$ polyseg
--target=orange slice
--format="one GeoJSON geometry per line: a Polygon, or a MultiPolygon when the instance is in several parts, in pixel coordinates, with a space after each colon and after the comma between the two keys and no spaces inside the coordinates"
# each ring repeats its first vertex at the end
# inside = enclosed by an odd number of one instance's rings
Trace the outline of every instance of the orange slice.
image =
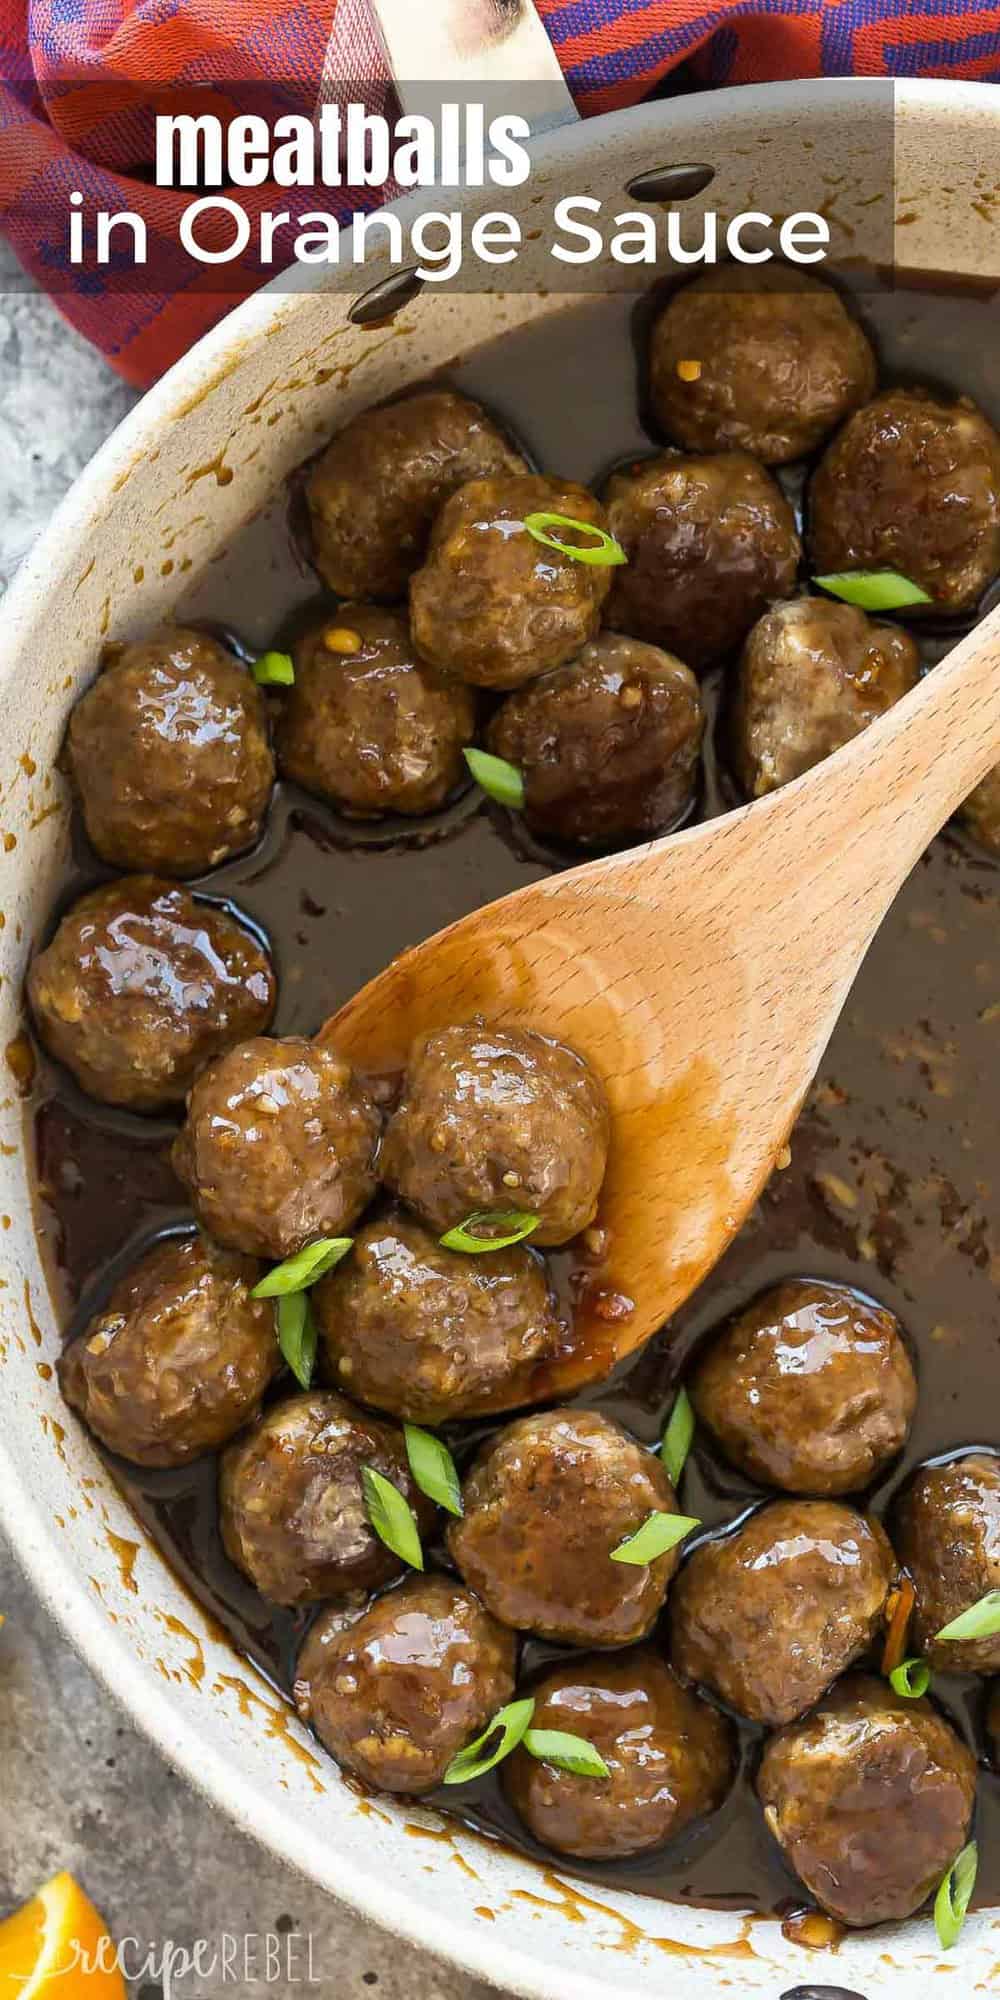
{"type": "Polygon", "coordinates": [[[0,1925],[0,2000],[126,2000],[125,1985],[105,1922],[71,1875],[63,1871],[41,1887],[34,1897],[0,1925]]]}

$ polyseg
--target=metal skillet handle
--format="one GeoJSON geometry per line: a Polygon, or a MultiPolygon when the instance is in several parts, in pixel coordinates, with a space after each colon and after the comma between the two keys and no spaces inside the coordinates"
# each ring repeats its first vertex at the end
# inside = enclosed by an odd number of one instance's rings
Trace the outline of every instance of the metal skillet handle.
{"type": "Polygon", "coordinates": [[[371,0],[403,110],[426,108],[428,86],[450,86],[469,95],[478,88],[515,83],[538,86],[539,114],[530,118],[534,131],[575,121],[578,115],[551,43],[532,0],[371,0]]]}

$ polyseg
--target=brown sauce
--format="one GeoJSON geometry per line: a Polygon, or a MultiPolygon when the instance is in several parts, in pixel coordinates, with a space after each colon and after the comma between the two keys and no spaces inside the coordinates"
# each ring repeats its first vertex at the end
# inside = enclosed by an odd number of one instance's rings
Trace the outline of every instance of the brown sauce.
{"type": "MultiPolygon", "coordinates": [[[[860,1286],[897,1312],[913,1342],[922,1383],[918,1418],[904,1459],[870,1496],[879,1514],[914,1463],[970,1445],[1000,1445],[994,1421],[1000,1344],[997,1134],[1000,1105],[1000,868],[949,830],[933,844],[901,894],[873,946],[794,1136],[790,1166],[776,1174],[737,1242],[674,1322],[606,1383],[582,1397],[653,1443],[691,1350],[727,1313],[789,1273],[830,1278],[860,1286]]],[[[271,939],[281,983],[276,1032],[311,1032],[394,954],[472,909],[559,864],[473,794],[418,827],[359,829],[288,786],[279,788],[261,847],[212,875],[206,892],[229,899],[271,939]]],[[[190,1220],[165,1156],[174,1125],[102,1109],[43,1061],[32,1099],[40,1194],[38,1214],[57,1297],[71,1332],[151,1237],[190,1220]]],[[[594,482],[617,460],[651,448],[639,419],[628,300],[574,306],[572,313],[481,348],[446,372],[506,419],[539,464],[594,482]]],[[[803,1945],[828,1943],[802,1913],[802,1894],[765,1832],[751,1786],[761,1731],[740,1725],[740,1771],[725,1807],[664,1852],[631,1863],[573,1868],[588,1880],[724,1910],[780,1912],[803,1945]]],[[[286,1689],[307,1615],[271,1611],[224,1558],[217,1531],[212,1460],[179,1473],[113,1466],[138,1515],[196,1597],[279,1688],[286,1689]]],[[[1000,420],[996,302],[978,293],[909,287],[871,292],[860,301],[881,350],[884,375],[929,380],[972,395],[1000,420]]],[[[315,580],[298,560],[282,495],[179,606],[184,616],[238,625],[247,644],[281,643],[316,592],[315,580]]],[[[934,1695],[979,1755],[979,1902],[1000,1904],[1000,1776],[990,1769],[983,1684],[936,1678],[934,1695]]],[[[729,1521],[760,1495],[699,1441],[684,1476],[682,1506],[712,1526],[729,1521]]],[[[494,1777],[446,1802],[470,1823],[549,1863],[510,1815],[494,1777]]],[[[713,715],[701,812],[724,811],[735,797],[725,769],[720,673],[705,683],[713,715]]],[[[101,874],[80,835],[64,903],[101,874]]],[[[925,632],[925,658],[935,660],[955,638],[955,625],[925,632]]],[[[558,1650],[531,1644],[524,1655],[528,1669],[558,1650]]],[[[478,1434],[469,1426],[454,1439],[461,1456],[478,1434]]]]}

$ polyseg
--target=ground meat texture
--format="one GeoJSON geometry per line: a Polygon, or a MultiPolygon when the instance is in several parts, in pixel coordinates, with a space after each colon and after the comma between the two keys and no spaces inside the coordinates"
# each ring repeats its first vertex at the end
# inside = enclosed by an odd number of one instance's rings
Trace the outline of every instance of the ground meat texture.
{"type": "Polygon", "coordinates": [[[606,616],[609,626],[677,652],[692,668],[701,669],[739,647],[753,624],[774,600],[786,597],[795,589],[801,549],[793,511],[771,474],[743,451],[700,457],[671,452],[614,474],[605,494],[610,527],[629,555],[628,565],[615,570],[606,616]]]}
{"type": "Polygon", "coordinates": [[[412,571],[422,562],[434,518],[450,495],[467,481],[524,472],[524,461],[476,403],[450,390],[427,390],[358,415],[338,434],[316,462],[306,488],[315,562],[326,583],[340,596],[393,600],[403,595],[412,571]]]}
{"type": "Polygon", "coordinates": [[[674,294],[652,328],[650,351],[650,393],[656,419],[670,437],[691,451],[745,450],[769,465],[786,463],[811,453],[837,425],[872,394],[876,383],[876,360],[867,338],[832,287],[797,269],[773,266],[751,269],[726,266],[706,273],[674,294]],[[685,379],[684,363],[698,364],[695,379],[685,379]]]}
{"type": "Polygon", "coordinates": [[[619,1859],[661,1847],[696,1819],[716,1810],[728,1791],[734,1764],[733,1734],[729,1724],[713,1708],[683,1688],[657,1653],[639,1646],[613,1657],[598,1654],[561,1664],[543,1676],[536,1687],[532,1728],[579,1735],[593,1746],[609,1768],[609,1779],[585,1779],[518,1750],[501,1766],[505,1792],[535,1840],[556,1852],[584,1859],[619,1859]]]}
{"type": "Polygon", "coordinates": [[[611,1121],[603,1089],[582,1056],[534,1032],[501,1027],[478,1018],[463,1026],[452,1027],[418,1041],[411,1054],[401,1098],[387,1129],[381,1163],[382,1177],[438,1236],[480,1211],[526,1212],[541,1218],[531,1242],[550,1246],[568,1241],[593,1220],[605,1171],[611,1121]]]}
{"type": "Polygon", "coordinates": [[[412,1480],[401,1430],[366,1414],[338,1395],[307,1391],[274,1404],[223,1455],[219,1480],[220,1522],[225,1551],[266,1599],[281,1605],[296,1605],[379,1588],[403,1572],[404,1565],[374,1532],[364,1500],[360,1468],[370,1466],[398,1488],[413,1509],[423,1536],[431,1529],[436,1511],[412,1480]]]}
{"type": "Polygon", "coordinates": [[[561,1333],[544,1264],[529,1248],[517,1246],[480,1255],[445,1250],[417,1219],[399,1212],[366,1224],[356,1236],[351,1255],[314,1289],[312,1297],[328,1379],[367,1404],[419,1423],[433,1424],[481,1409],[523,1369],[557,1347],[561,1333]]]}
{"type": "Polygon", "coordinates": [[[199,874],[251,846],[260,832],[275,777],[264,698],[247,670],[212,637],[179,627],[159,638],[124,646],[80,700],[70,717],[67,750],[88,836],[98,855],[111,866],[185,877],[199,874]]]}
{"type": "Polygon", "coordinates": [[[913,639],[897,626],[871,620],[857,607],[816,597],[802,597],[777,606],[760,619],[747,640],[741,659],[735,718],[735,759],[742,786],[750,798],[759,798],[806,772],[859,734],[917,683],[920,659],[913,639]]]}
{"type": "Polygon", "coordinates": [[[789,1865],[819,1904],[846,1926],[861,1927],[912,1915],[937,1886],[967,1840],[975,1800],[976,1766],[970,1751],[928,1701],[898,1698],[885,1680],[854,1674],[839,1684],[812,1714],[777,1733],[765,1747],[756,1785],[766,1820],[789,1865]]]}
{"type": "Polygon", "coordinates": [[[996,855],[1000,855],[1000,765],[997,765],[967,799],[960,811],[960,819],[972,836],[983,846],[996,855]]]}
{"type": "Polygon", "coordinates": [[[260,1256],[280,1261],[316,1238],[347,1232],[374,1194],[381,1120],[376,1106],[350,1067],[333,1049],[295,1036],[279,1040],[261,1037],[245,1042],[202,1071],[189,1096],[186,1121],[172,1149],[175,1169],[188,1188],[198,1220],[223,1244],[260,1256]]]}
{"type": "Polygon", "coordinates": [[[775,1726],[791,1721],[815,1703],[834,1679],[866,1652],[878,1633],[896,1565],[880,1525],[845,1506],[828,1501],[778,1500],[757,1511],[737,1530],[694,1549],[671,1592],[671,1661],[683,1679],[703,1684],[750,1720],[775,1726]]]}
{"type": "Polygon", "coordinates": [[[346,605],[309,632],[295,647],[295,681],[283,704],[277,742],[280,772],[353,815],[368,817],[389,813],[420,816],[442,805],[466,773],[462,750],[473,738],[476,721],[475,696],[463,683],[446,679],[415,654],[405,614],[353,603],[346,605]]]}
{"type": "Polygon", "coordinates": [[[946,402],[924,389],[895,389],[875,399],[851,418],[826,452],[811,482],[809,515],[813,566],[818,573],[860,569],[893,569],[921,586],[942,610],[955,612],[972,608],[1000,568],[1000,437],[982,412],[968,399],[946,402]]]}
{"type": "Polygon", "coordinates": [[[183,1098],[201,1066],[228,1046],[268,1027],[276,992],[272,965],[258,941],[226,910],[194,899],[173,883],[150,877],[134,877],[109,883],[85,895],[66,913],[51,941],[28,968],[27,992],[36,1031],[46,1050],[69,1068],[84,1091],[99,1101],[153,1112],[183,1098]]]}
{"type": "Polygon", "coordinates": [[[659,1613],[679,1556],[674,1548],[644,1567],[612,1561],[610,1552],[637,1531],[652,1512],[677,1513],[674,1491],[660,1460],[644,1450],[617,1425],[595,1412],[575,1409],[550,1411],[519,1419],[497,1433],[480,1452],[463,1487],[464,1515],[447,1529],[450,1553],[464,1579],[503,1623],[547,1639],[576,1645],[623,1646],[647,1635],[659,1613]]]}
{"type": "Polygon", "coordinates": [[[262,1273],[255,1261],[221,1249],[201,1236],[162,1240],[119,1280],[106,1304],[64,1354],[58,1366],[62,1393],[104,1445],[127,1461],[144,1466],[179,1466],[218,1449],[258,1413],[261,1398],[280,1362],[272,1306],[250,1295],[262,1273]]]}
{"type": "Polygon", "coordinates": [[[849,1288],[813,1280],[791,1280],[769,1290],[745,1309],[710,1347],[689,1385],[696,1415],[711,1430],[727,1458],[754,1479],[794,1494],[832,1495],[857,1492],[869,1486],[904,1445],[914,1414],[918,1392],[912,1365],[895,1316],[849,1288]]]}
{"type": "Polygon", "coordinates": [[[922,1653],[938,1671],[984,1674],[1000,1672],[1000,1632],[977,1639],[937,1642],[938,1632],[990,1592],[1000,1590],[1000,1459],[985,1452],[974,1452],[947,1463],[923,1466],[909,1483],[895,1509],[892,1532],[899,1556],[912,1577],[916,1592],[911,1651],[922,1653]]]}
{"type": "Polygon", "coordinates": [[[439,1785],[452,1758],[479,1735],[514,1693],[516,1639],[487,1613],[473,1595],[443,1576],[412,1576],[369,1607],[361,1617],[328,1633],[329,1620],[322,1616],[307,1639],[299,1660],[295,1689],[296,1707],[338,1763],[374,1789],[405,1794],[421,1794],[439,1785]]]}
{"type": "Polygon", "coordinates": [[[585,647],[577,660],[508,697],[488,731],[491,751],[519,767],[525,784],[525,818],[542,835],[586,846],[603,846],[656,834],[676,824],[689,809],[697,786],[704,719],[697,682],[688,668],[670,654],[636,640],[605,633],[585,647]]]}
{"type": "MultiPolygon", "coordinates": [[[[606,529],[605,510],[585,488],[576,484],[527,474],[474,481],[457,490],[437,518],[426,562],[411,581],[410,600],[413,635],[419,652],[437,668],[471,684],[503,689],[516,687],[568,662],[596,633],[613,574],[610,567],[577,560],[539,543],[524,527],[525,516],[542,510],[606,529]]],[[[571,540],[571,531],[557,529],[560,539],[571,540]]]]}

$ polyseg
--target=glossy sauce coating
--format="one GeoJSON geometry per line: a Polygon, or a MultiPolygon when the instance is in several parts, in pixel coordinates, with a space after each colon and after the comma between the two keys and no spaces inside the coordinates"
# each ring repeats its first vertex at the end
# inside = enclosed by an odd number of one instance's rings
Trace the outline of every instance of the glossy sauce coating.
{"type": "Polygon", "coordinates": [[[1000,1671],[1000,1630],[975,1639],[942,1640],[937,1635],[948,1624],[992,1592],[1000,1592],[1000,1459],[990,1453],[973,1453],[921,1470],[903,1493],[893,1516],[892,1528],[901,1558],[913,1577],[917,1595],[914,1623],[915,1641],[934,1667],[944,1671],[986,1674],[1000,1671]]]}

